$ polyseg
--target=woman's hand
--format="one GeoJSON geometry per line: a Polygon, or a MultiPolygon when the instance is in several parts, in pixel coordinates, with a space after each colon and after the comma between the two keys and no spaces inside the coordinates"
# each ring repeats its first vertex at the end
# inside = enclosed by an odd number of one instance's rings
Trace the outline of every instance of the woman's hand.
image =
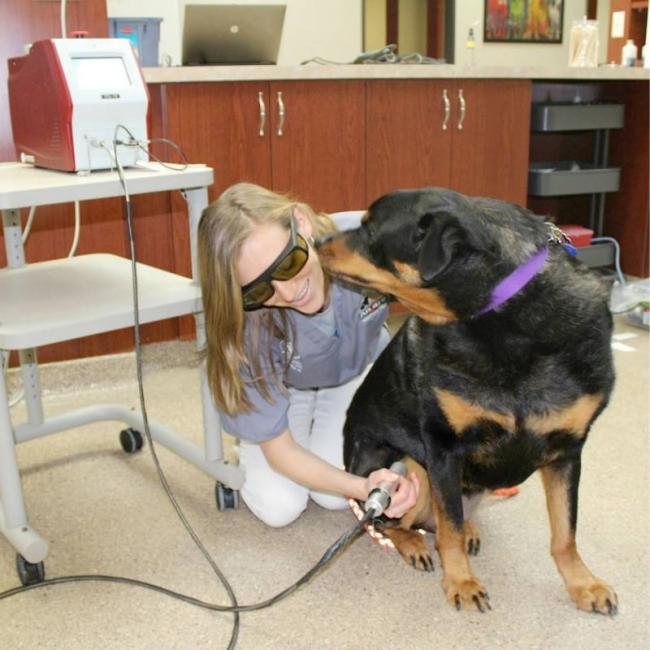
{"type": "Polygon", "coordinates": [[[408,478],[402,477],[389,469],[384,468],[374,471],[368,476],[365,482],[368,494],[382,482],[397,482],[397,488],[392,496],[390,505],[383,514],[391,518],[400,518],[414,506],[417,500],[419,493],[419,482],[417,477],[414,472],[408,478]]]}

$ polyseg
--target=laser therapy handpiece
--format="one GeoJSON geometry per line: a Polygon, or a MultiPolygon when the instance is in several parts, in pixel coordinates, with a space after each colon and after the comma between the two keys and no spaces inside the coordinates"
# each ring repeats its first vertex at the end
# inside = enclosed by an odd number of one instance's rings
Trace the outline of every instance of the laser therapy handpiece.
{"type": "MultiPolygon", "coordinates": [[[[398,481],[383,481],[374,489],[369,494],[364,506],[366,512],[373,510],[373,517],[379,517],[390,505],[392,496],[397,488],[398,481]]],[[[391,471],[403,477],[407,477],[407,468],[405,464],[399,461],[393,463],[390,467],[391,471]]]]}

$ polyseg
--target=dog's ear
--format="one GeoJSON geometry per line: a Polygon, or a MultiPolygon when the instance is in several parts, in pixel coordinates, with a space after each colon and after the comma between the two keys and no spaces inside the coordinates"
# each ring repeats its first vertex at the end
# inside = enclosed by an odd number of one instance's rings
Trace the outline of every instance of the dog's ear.
{"type": "Polygon", "coordinates": [[[432,281],[436,276],[447,267],[453,258],[455,252],[464,239],[463,232],[456,217],[446,212],[429,212],[420,217],[414,236],[416,246],[418,250],[418,269],[423,281],[427,283],[432,281]]]}

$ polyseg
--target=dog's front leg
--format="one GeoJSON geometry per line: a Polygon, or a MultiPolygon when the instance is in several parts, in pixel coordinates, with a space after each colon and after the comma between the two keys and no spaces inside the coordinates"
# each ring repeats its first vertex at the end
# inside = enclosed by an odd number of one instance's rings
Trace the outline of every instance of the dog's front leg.
{"type": "Polygon", "coordinates": [[[467,551],[460,483],[460,473],[455,459],[447,458],[436,462],[431,473],[433,512],[436,525],[436,547],[438,551],[443,571],[443,588],[448,601],[458,609],[477,609],[482,612],[491,608],[487,591],[471,571],[467,551]]]}
{"type": "Polygon", "coordinates": [[[580,457],[558,465],[550,465],[541,469],[551,527],[551,553],[570,595],[580,609],[612,615],[617,614],[618,602],[617,595],[609,585],[592,574],[579,555],[576,545],[575,537],[577,520],[578,488],[580,473],[580,457]]]}

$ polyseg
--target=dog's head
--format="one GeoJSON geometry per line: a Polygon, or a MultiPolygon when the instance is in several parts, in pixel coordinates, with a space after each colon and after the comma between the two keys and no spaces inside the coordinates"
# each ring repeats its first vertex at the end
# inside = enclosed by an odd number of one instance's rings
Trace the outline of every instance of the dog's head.
{"type": "Polygon", "coordinates": [[[495,283],[545,243],[544,227],[541,219],[514,205],[496,200],[472,198],[442,188],[429,188],[420,190],[399,190],[383,196],[370,206],[358,229],[337,234],[318,243],[322,263],[332,274],[352,283],[392,295],[411,311],[430,323],[441,324],[471,315],[487,302],[495,283]]]}

